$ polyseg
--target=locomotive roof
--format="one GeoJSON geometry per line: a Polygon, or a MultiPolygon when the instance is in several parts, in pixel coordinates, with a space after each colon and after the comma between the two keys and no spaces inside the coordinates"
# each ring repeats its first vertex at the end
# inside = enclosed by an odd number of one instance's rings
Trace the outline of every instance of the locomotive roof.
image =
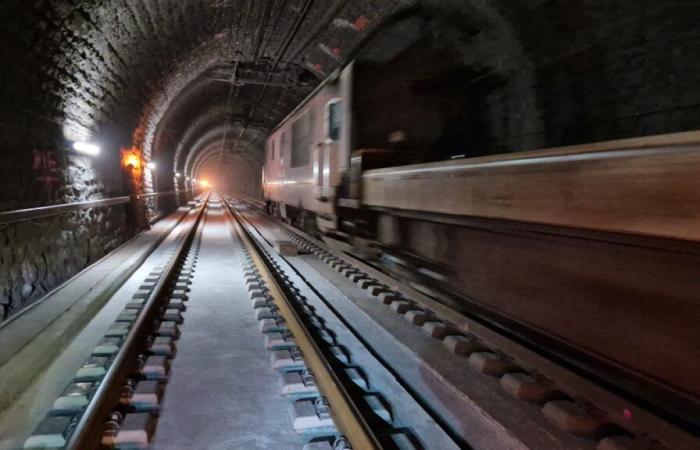
{"type": "MultiPolygon", "coordinates": [[[[270,134],[274,133],[278,130],[293,116],[307,105],[322,89],[331,84],[337,82],[340,76],[341,70],[336,69],[326,78],[289,113],[271,130],[270,134]]],[[[342,70],[344,70],[352,65],[352,62],[345,66],[342,70]]]]}

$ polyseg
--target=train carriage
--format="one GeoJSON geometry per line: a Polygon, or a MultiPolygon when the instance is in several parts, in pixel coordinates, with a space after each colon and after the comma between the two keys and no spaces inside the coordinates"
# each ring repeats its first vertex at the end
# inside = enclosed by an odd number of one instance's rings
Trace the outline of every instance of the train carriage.
{"type": "Polygon", "coordinates": [[[352,73],[352,65],[324,82],[274,129],[267,141],[265,164],[263,171],[263,186],[266,200],[273,212],[283,218],[305,224],[305,228],[318,227],[318,223],[312,223],[314,218],[320,220],[332,218],[335,212],[334,206],[341,173],[346,169],[350,154],[349,117],[347,110],[349,85],[352,73]]]}
{"type": "MultiPolygon", "coordinates": [[[[447,127],[436,129],[435,122],[449,123],[454,111],[432,100],[440,97],[439,82],[430,83],[434,88],[412,92],[411,101],[398,97],[398,88],[385,84],[381,66],[354,63],[328,80],[274,130],[268,141],[264,188],[269,211],[337,246],[341,240],[346,248],[463,313],[493,324],[504,324],[538,348],[549,346],[553,338],[575,360],[595,359],[599,376],[610,376],[622,367],[634,367],[638,374],[628,378],[641,385],[646,377],[665,378],[672,389],[699,393],[698,383],[688,384],[698,364],[678,365],[671,374],[656,361],[643,358],[648,349],[658,347],[658,336],[663,334],[676,343],[676,358],[688,351],[696,333],[693,318],[698,316],[694,268],[698,253],[677,243],[698,241],[696,172],[700,164],[697,132],[647,137],[514,153],[491,154],[487,149],[476,147],[447,127]],[[617,336],[589,327],[590,323],[616,323],[617,336]],[[659,298],[673,298],[677,306],[668,310],[659,298]],[[673,323],[672,328],[659,329],[659,323],[673,323]]],[[[421,68],[401,76],[412,86],[425,84],[421,68]]]]}

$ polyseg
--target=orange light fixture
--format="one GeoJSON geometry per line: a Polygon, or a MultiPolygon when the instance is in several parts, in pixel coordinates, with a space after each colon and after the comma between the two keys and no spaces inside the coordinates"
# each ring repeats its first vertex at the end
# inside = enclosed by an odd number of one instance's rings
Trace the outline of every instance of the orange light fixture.
{"type": "Polygon", "coordinates": [[[129,168],[129,167],[133,170],[140,170],[141,166],[141,159],[137,153],[133,152],[124,152],[122,158],[122,163],[124,167],[129,168]]]}

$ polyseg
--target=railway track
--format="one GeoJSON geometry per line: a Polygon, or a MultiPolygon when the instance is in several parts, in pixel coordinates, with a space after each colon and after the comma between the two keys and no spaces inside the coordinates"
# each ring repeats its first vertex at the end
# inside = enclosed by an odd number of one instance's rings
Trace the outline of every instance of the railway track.
{"type": "MultiPolygon", "coordinates": [[[[23,448],[99,448],[101,444],[113,445],[121,427],[153,426],[147,418],[158,409],[156,400],[162,393],[161,382],[167,378],[169,367],[168,359],[174,354],[174,340],[178,337],[176,324],[180,321],[190,277],[196,265],[196,249],[200,238],[197,233],[204,216],[208,200],[202,197],[197,205],[185,219],[181,227],[174,230],[174,240],[162,244],[160,265],[155,267],[141,280],[138,288],[105,331],[104,335],[77,369],[73,377],[28,439],[24,443],[23,448]]],[[[137,272],[134,277],[143,276],[137,272]]]]}
{"type": "Polygon", "coordinates": [[[170,449],[175,448],[304,448],[308,450],[457,448],[610,449],[643,448],[698,449],[697,437],[483,326],[455,312],[347,254],[331,250],[312,237],[260,213],[255,204],[238,199],[223,200],[214,194],[200,199],[153,260],[148,260],[123,288],[129,294],[66,385],[22,445],[1,448],[55,449],[132,448],[170,449]]]}
{"type": "MultiPolygon", "coordinates": [[[[269,251],[262,247],[251,226],[234,211],[225,209],[226,221],[233,247],[239,254],[242,266],[233,273],[215,273],[217,277],[239,277],[246,287],[247,297],[233,299],[245,305],[258,324],[260,340],[268,354],[256,357],[270,362],[266,370],[278,377],[282,396],[288,403],[293,431],[300,435],[298,442],[310,449],[375,448],[420,448],[419,440],[426,438],[442,448],[458,448],[431,418],[417,409],[409,414],[391,410],[390,406],[404,403],[407,410],[420,407],[389,376],[378,374],[370,368],[354,365],[353,354],[336,340],[341,331],[328,329],[324,320],[314,314],[313,307],[307,304],[292,280],[279,269],[269,251]],[[423,434],[419,439],[412,432],[423,434]]],[[[200,247],[207,242],[207,229],[222,223],[212,223],[212,210],[224,210],[215,198],[203,199],[177,237],[176,244],[167,250],[167,263],[149,272],[102,338],[77,370],[73,378],[53,404],[50,411],[24,443],[23,448],[147,448],[173,448],[167,439],[182,439],[173,435],[159,441],[155,428],[172,413],[164,405],[171,375],[177,376],[178,348],[197,328],[188,330],[184,322],[194,308],[199,273],[200,247]]],[[[207,383],[207,373],[199,373],[202,383],[207,383]]],[[[174,411],[191,405],[176,404],[174,411]]],[[[242,359],[241,365],[256,364],[242,359]]],[[[266,421],[263,413],[256,420],[266,421]]]]}
{"type": "MultiPolygon", "coordinates": [[[[371,293],[375,299],[436,340],[441,341],[450,352],[486,377],[496,378],[500,388],[511,396],[528,404],[525,408],[532,411],[533,404],[547,420],[558,429],[583,438],[591,442],[576,442],[582,448],[697,448],[700,444],[697,435],[685,428],[685,422],[675,423],[645,408],[644,402],[636,403],[618,395],[615,390],[590,380],[568,367],[562,366],[512,339],[432,299],[348,254],[330,249],[322,243],[295,228],[262,214],[262,207],[258,202],[236,199],[237,203],[250,211],[258,211],[257,217],[275,227],[282,228],[284,235],[304,252],[315,256],[330,268],[371,293]]],[[[450,425],[455,429],[463,425],[459,420],[450,425]]],[[[452,387],[459,389],[457,382],[452,387]]]]}
{"type": "MultiPolygon", "coordinates": [[[[417,438],[404,428],[410,420],[391,410],[387,391],[400,396],[401,386],[386,386],[386,382],[376,382],[373,371],[357,365],[346,341],[344,345],[339,343],[339,335],[344,334],[337,329],[330,329],[327,322],[298,287],[299,283],[287,274],[251,224],[230,207],[231,214],[237,218],[235,226],[247,258],[243,265],[244,273],[257,318],[261,321],[261,331],[268,332],[265,338],[267,348],[273,351],[273,367],[282,371],[283,391],[297,389],[323,396],[313,397],[313,408],[317,412],[308,425],[302,423],[300,412],[312,409],[310,399],[296,400],[294,406],[295,426],[305,429],[322,428],[323,411],[328,407],[328,413],[343,436],[321,437],[314,448],[345,448],[368,449],[395,448],[421,448],[417,438]]],[[[436,423],[419,426],[431,430],[421,430],[423,440],[427,438],[441,448],[458,448],[436,423]]],[[[309,422],[310,417],[304,417],[302,421],[309,422]]],[[[426,416],[425,421],[432,422],[426,416]]]]}

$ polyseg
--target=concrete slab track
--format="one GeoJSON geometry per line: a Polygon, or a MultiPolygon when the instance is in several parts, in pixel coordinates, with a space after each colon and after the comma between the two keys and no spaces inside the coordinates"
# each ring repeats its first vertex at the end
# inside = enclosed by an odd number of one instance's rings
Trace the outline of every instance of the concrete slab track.
{"type": "Polygon", "coordinates": [[[265,348],[244,283],[240,268],[242,254],[241,249],[231,236],[229,223],[222,209],[213,201],[205,220],[198,264],[194,276],[176,356],[172,363],[171,378],[167,386],[157,431],[150,447],[157,450],[202,449],[300,449],[303,444],[301,437],[294,433],[288,413],[289,402],[280,395],[279,378],[270,365],[269,353],[265,348]]]}

